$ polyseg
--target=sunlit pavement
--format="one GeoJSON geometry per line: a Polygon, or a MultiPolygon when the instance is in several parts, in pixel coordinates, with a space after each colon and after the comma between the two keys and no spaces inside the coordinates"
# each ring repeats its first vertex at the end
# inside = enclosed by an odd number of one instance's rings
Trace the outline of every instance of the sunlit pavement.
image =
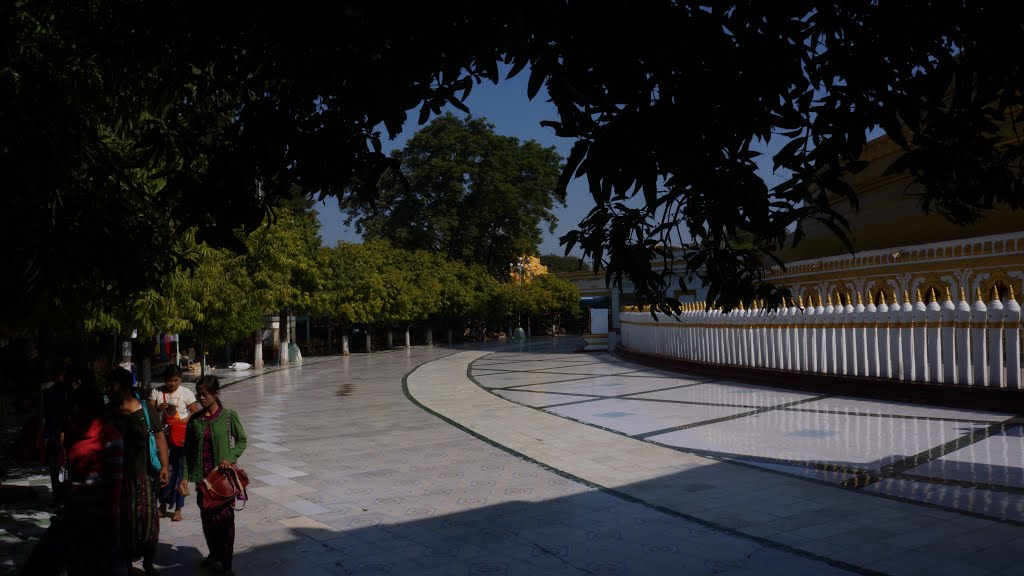
{"type": "MultiPolygon", "coordinates": [[[[307,359],[305,366],[244,377],[223,392],[224,404],[240,413],[251,442],[240,464],[251,474],[250,501],[237,515],[236,568],[238,574],[818,574],[840,573],[1017,574],[1024,529],[1020,527],[1021,430],[1004,415],[903,407],[703,381],[622,362],[612,356],[573,354],[574,339],[541,339],[522,347],[421,348],[343,358],[307,359]],[[939,488],[957,490],[929,501],[958,510],[874,495],[871,490],[912,498],[939,488]],[[936,446],[948,446],[932,459],[907,460],[936,446]],[[973,439],[959,451],[948,450],[957,437],[973,439]],[[993,504],[979,507],[971,494],[986,494],[993,504]],[[964,480],[984,469],[989,477],[964,480]],[[885,487],[906,485],[905,494],[885,487]]],[[[158,562],[165,574],[195,574],[206,549],[192,497],[182,522],[163,521],[158,562]]],[[[2,544],[9,552],[29,531],[5,522],[2,544]]]]}

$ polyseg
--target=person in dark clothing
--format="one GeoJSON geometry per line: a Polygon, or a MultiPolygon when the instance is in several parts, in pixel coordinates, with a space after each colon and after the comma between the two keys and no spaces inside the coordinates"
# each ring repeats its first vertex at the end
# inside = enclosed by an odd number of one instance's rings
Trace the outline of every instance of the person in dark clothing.
{"type": "Polygon", "coordinates": [[[65,530],[66,569],[69,576],[101,576],[126,572],[118,554],[121,492],[123,481],[123,440],[120,433],[104,414],[102,394],[93,385],[78,386],[72,393],[72,407],[66,435],[68,484],[64,514],[65,530]]]}
{"type": "Polygon", "coordinates": [[[53,384],[43,391],[43,412],[44,418],[43,431],[46,453],[46,462],[48,466],[50,475],[52,496],[54,505],[59,508],[63,502],[65,478],[64,473],[65,460],[64,439],[64,432],[70,411],[72,387],[70,381],[75,377],[67,366],[61,366],[55,373],[53,384]]]}
{"type": "Polygon", "coordinates": [[[156,411],[132,395],[132,374],[123,368],[115,368],[107,378],[108,413],[114,425],[122,434],[124,442],[124,479],[120,505],[120,518],[121,548],[123,559],[129,565],[137,558],[142,557],[144,571],[150,575],[159,574],[153,564],[159,535],[159,523],[156,496],[157,485],[164,486],[169,482],[168,453],[159,415],[156,411]],[[159,454],[160,468],[155,479],[150,471],[149,442],[150,429],[155,436],[159,454]],[[148,410],[148,425],[144,410],[148,410]]]}

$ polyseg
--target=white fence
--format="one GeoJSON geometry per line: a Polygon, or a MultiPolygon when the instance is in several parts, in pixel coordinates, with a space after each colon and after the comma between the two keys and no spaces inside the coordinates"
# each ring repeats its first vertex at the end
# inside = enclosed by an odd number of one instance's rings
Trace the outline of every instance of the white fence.
{"type": "Polygon", "coordinates": [[[959,304],[953,301],[947,289],[944,302],[938,302],[933,293],[927,305],[919,292],[913,304],[906,292],[901,305],[893,293],[891,305],[885,302],[862,304],[859,294],[855,305],[848,294],[844,303],[834,306],[831,298],[807,308],[792,302],[788,308],[762,309],[755,305],[752,309],[739,309],[726,313],[690,305],[677,317],[658,313],[656,321],[649,312],[637,311],[621,313],[621,346],[631,351],[706,363],[839,375],[865,376],[910,381],[1021,389],[1021,308],[1011,293],[1003,302],[994,293],[986,305],[979,290],[974,304],[967,302],[961,289],[959,304]]]}

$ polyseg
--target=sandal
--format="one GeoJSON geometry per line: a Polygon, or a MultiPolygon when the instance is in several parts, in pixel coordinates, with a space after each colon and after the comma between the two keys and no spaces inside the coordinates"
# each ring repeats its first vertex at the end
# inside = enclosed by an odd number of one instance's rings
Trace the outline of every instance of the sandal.
{"type": "Polygon", "coordinates": [[[183,516],[180,509],[174,512],[172,519],[173,522],[183,521],[183,516]]]}
{"type": "Polygon", "coordinates": [[[205,567],[211,567],[220,562],[211,554],[203,559],[200,564],[205,567]]]}

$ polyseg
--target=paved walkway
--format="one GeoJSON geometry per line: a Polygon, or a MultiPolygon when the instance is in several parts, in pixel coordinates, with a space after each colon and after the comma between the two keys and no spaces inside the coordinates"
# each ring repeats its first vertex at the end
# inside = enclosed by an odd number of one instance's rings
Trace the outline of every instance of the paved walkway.
{"type": "MultiPolygon", "coordinates": [[[[1010,574],[1024,540],[1024,530],[1016,525],[874,496],[657,445],[655,439],[636,438],[514,403],[484,389],[469,377],[516,378],[516,371],[538,361],[542,371],[526,378],[554,379],[559,365],[570,365],[580,379],[646,369],[605,356],[573,355],[543,339],[539,345],[520,350],[426,348],[309,362],[300,368],[265,373],[236,383],[222,393],[227,406],[240,412],[251,442],[241,462],[252,478],[250,503],[237,516],[236,572],[245,575],[296,573],[304,574],[840,574],[849,573],[1010,574]]],[[[158,563],[166,574],[193,574],[206,549],[194,503],[189,501],[184,522],[163,521],[158,563]]],[[[17,552],[27,532],[3,519],[0,547],[17,552]]],[[[652,410],[658,429],[679,426],[652,410]]],[[[626,422],[629,415],[606,417],[626,422]]]]}

